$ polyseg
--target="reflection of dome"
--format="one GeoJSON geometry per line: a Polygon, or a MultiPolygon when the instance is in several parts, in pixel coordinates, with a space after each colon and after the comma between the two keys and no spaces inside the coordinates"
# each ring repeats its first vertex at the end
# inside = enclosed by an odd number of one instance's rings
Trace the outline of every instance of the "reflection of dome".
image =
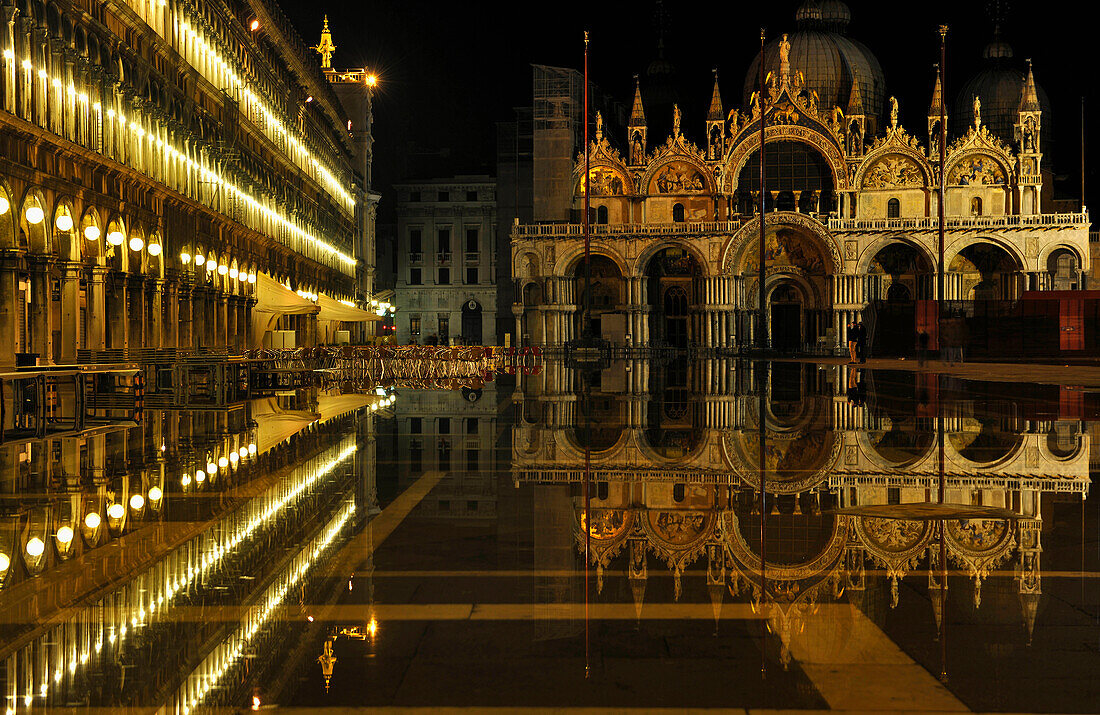
{"type": "MultiPolygon", "coordinates": [[[[834,105],[846,110],[850,98],[853,79],[858,79],[864,108],[867,115],[877,117],[882,113],[885,105],[885,77],[878,60],[865,45],[844,35],[850,18],[850,12],[846,4],[838,0],[806,0],[796,14],[798,30],[789,36],[791,71],[803,73],[806,86],[817,93],[819,106],[827,110],[834,105]]],[[[753,92],[759,87],[759,54],[746,75],[744,87],[744,106],[748,107],[753,92]]],[[[766,70],[778,74],[779,61],[776,36],[765,48],[766,70]]]]}
{"type": "MultiPolygon", "coordinates": [[[[1018,112],[1026,76],[1025,66],[1016,60],[1011,46],[996,35],[984,50],[982,68],[964,84],[956,99],[950,120],[952,132],[958,136],[964,135],[973,124],[973,99],[975,95],[980,98],[982,123],[996,136],[1009,145],[1015,145],[1014,127],[1018,119],[1018,112]]],[[[1053,126],[1050,100],[1037,82],[1036,88],[1042,113],[1042,122],[1045,129],[1040,136],[1040,148],[1044,155],[1043,166],[1050,168],[1053,147],[1051,141],[1053,132],[1049,129],[1053,126]]]]}

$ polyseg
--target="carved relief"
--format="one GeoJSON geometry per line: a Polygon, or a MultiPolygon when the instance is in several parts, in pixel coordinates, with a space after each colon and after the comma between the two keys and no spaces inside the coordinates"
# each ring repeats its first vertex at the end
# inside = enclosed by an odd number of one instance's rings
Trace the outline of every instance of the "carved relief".
{"type": "MultiPolygon", "coordinates": [[[[624,194],[624,183],[622,178],[615,172],[609,169],[601,167],[591,168],[591,196],[620,196],[624,194]]],[[[582,173],[579,190],[583,195],[585,177],[582,173]]]]}
{"type": "Polygon", "coordinates": [[[1005,175],[1000,165],[991,157],[984,155],[974,155],[957,164],[953,167],[949,176],[949,183],[955,185],[1003,185],[1005,181],[1005,175]]]}
{"type": "Polygon", "coordinates": [[[702,177],[694,167],[682,162],[671,162],[662,169],[654,181],[655,193],[668,194],[699,193],[705,189],[702,177]]]}
{"type": "Polygon", "coordinates": [[[911,549],[921,541],[925,531],[925,526],[922,522],[909,520],[863,517],[861,526],[870,544],[888,552],[901,552],[911,549]]]}
{"type": "Polygon", "coordinates": [[[923,186],[923,175],[918,165],[910,158],[899,155],[890,155],[876,162],[866,173],[863,182],[863,188],[870,189],[923,186]]]}

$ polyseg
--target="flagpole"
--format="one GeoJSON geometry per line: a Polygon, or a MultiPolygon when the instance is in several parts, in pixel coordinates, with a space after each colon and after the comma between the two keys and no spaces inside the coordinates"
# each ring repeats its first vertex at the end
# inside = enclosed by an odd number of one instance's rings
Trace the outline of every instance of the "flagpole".
{"type": "Polygon", "coordinates": [[[940,50],[939,79],[940,86],[939,129],[939,169],[940,179],[938,209],[938,264],[937,287],[937,346],[943,351],[942,315],[945,302],[945,267],[944,263],[945,241],[945,198],[946,178],[945,174],[947,133],[946,128],[946,112],[945,103],[946,91],[945,74],[947,25],[940,25],[939,32],[941,41],[940,50]]]}
{"type": "Polygon", "coordinates": [[[765,57],[765,28],[760,29],[760,86],[758,98],[759,116],[759,139],[760,143],[759,154],[759,162],[760,174],[759,182],[760,204],[760,220],[758,250],[758,263],[759,267],[758,282],[758,304],[759,308],[758,339],[758,347],[766,350],[768,343],[767,317],[765,302],[765,227],[766,211],[765,188],[765,128],[764,105],[765,57]]]}
{"type": "Polygon", "coordinates": [[[583,315],[583,327],[582,338],[591,337],[591,293],[590,289],[591,277],[590,252],[590,197],[589,193],[590,175],[589,126],[589,89],[588,66],[589,32],[584,31],[584,71],[583,104],[585,175],[583,184],[584,212],[583,224],[585,265],[585,277],[583,315]]]}

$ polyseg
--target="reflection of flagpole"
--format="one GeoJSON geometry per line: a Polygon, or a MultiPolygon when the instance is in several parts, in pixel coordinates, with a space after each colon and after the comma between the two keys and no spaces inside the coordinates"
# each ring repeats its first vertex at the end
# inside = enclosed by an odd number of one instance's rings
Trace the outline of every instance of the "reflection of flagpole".
{"type": "Polygon", "coordinates": [[[758,426],[759,430],[758,449],[759,480],[760,538],[760,565],[759,584],[761,640],[761,672],[762,678],[766,677],[766,626],[767,616],[765,612],[766,606],[765,548],[766,540],[766,515],[767,517],[765,482],[766,469],[765,465],[766,447],[765,410],[765,392],[767,388],[768,372],[769,363],[761,361],[757,364],[760,370],[758,392],[758,426]]]}
{"type": "Polygon", "coordinates": [[[758,336],[758,347],[765,350],[768,346],[765,298],[765,225],[766,211],[765,188],[765,121],[764,112],[765,52],[765,30],[761,27],[760,36],[761,49],[760,54],[760,84],[758,100],[760,126],[759,131],[760,148],[759,153],[760,178],[759,182],[760,202],[760,223],[758,253],[759,268],[758,281],[758,299],[759,313],[758,336]]]}

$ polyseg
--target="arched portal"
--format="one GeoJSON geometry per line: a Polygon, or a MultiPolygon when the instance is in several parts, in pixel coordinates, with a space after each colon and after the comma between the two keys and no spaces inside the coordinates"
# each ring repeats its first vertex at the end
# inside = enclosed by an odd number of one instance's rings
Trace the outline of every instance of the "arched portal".
{"type": "Polygon", "coordinates": [[[657,252],[650,260],[646,268],[647,292],[650,309],[649,317],[651,342],[679,348],[687,348],[694,342],[701,342],[692,320],[692,307],[695,302],[696,279],[701,277],[701,268],[695,258],[687,250],[677,247],[668,247],[657,252]]]}
{"type": "Polygon", "coordinates": [[[481,345],[483,341],[482,318],[482,307],[478,301],[470,299],[463,305],[461,321],[461,334],[465,343],[471,345],[481,345]]]}
{"type": "Polygon", "coordinates": [[[1019,268],[1015,259],[1003,248],[995,244],[982,242],[970,245],[962,249],[949,265],[949,272],[955,274],[957,287],[956,299],[979,301],[1002,300],[1011,300],[1017,298],[1019,289],[1017,273],[1019,268]]]}
{"type": "Polygon", "coordinates": [[[611,259],[602,255],[592,255],[591,260],[590,289],[585,287],[585,260],[578,261],[574,269],[575,282],[578,298],[577,309],[574,315],[574,334],[580,336],[584,331],[586,318],[584,313],[587,305],[591,310],[591,322],[590,329],[593,335],[604,337],[614,342],[623,343],[625,338],[625,322],[621,319],[624,300],[624,280],[618,265],[611,259]],[[591,295],[591,301],[587,301],[587,290],[591,295]]]}
{"type": "Polygon", "coordinates": [[[918,301],[929,300],[934,296],[935,273],[928,257],[914,246],[898,241],[884,246],[874,255],[867,268],[869,297],[875,313],[874,328],[871,334],[873,355],[907,355],[914,349],[917,333],[922,330],[929,331],[931,326],[918,325],[918,301]]]}
{"type": "Polygon", "coordinates": [[[1047,260],[1047,268],[1050,278],[1050,289],[1055,290],[1076,290],[1079,286],[1079,280],[1078,271],[1079,267],[1076,255],[1071,250],[1060,248],[1051,252],[1047,260]]]}
{"type": "MultiPolygon", "coordinates": [[[[832,307],[824,305],[822,297],[828,294],[828,275],[834,269],[829,254],[820,237],[807,228],[793,223],[769,223],[766,228],[764,246],[766,328],[773,348],[786,352],[797,352],[823,338],[832,322],[832,307]]],[[[759,251],[755,240],[743,250],[734,272],[742,276],[747,285],[759,279],[759,251]]],[[[751,309],[742,314],[743,324],[739,333],[744,341],[755,340],[758,311],[756,297],[750,290],[751,309]]]]}

